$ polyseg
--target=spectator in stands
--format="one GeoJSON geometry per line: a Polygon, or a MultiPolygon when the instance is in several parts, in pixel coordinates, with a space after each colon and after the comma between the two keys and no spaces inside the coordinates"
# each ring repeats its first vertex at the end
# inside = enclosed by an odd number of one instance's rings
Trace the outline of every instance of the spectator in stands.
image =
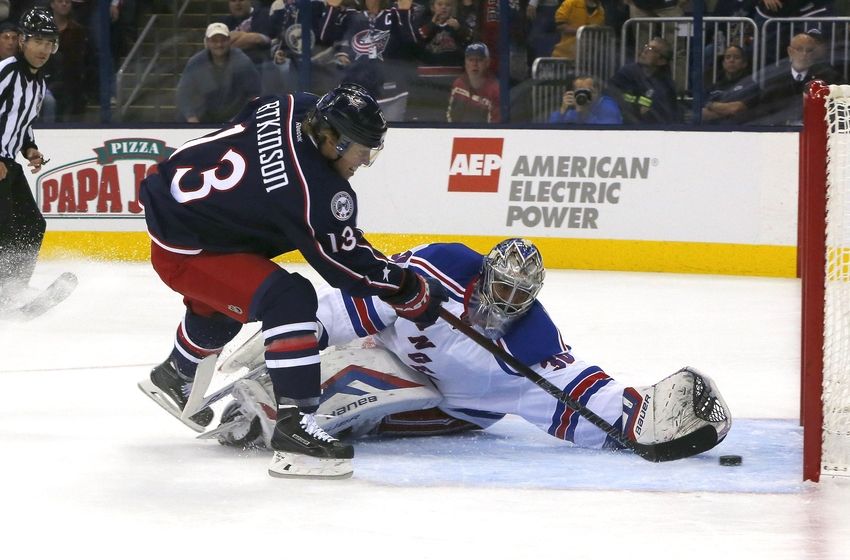
{"type": "Polygon", "coordinates": [[[341,81],[356,83],[364,87],[379,101],[401,95],[408,91],[408,83],[415,66],[413,59],[418,39],[412,17],[412,0],[398,0],[395,7],[391,7],[388,0],[365,0],[365,9],[342,8],[342,0],[327,0],[328,8],[321,27],[320,42],[338,44],[337,63],[343,75],[341,81]]]}
{"type": "Polygon", "coordinates": [[[757,109],[758,115],[755,124],[800,124],[802,120],[802,97],[806,84],[813,80],[822,80],[828,83],[840,83],[840,75],[831,67],[823,64],[816,66],[819,46],[816,39],[806,32],[794,35],[787,49],[788,58],[776,65],[762,69],[765,73],[762,92],[757,109]]]}
{"type": "Polygon", "coordinates": [[[539,57],[549,57],[561,37],[555,24],[555,14],[560,4],[559,0],[529,0],[526,10],[526,16],[530,24],[528,40],[529,48],[529,63],[533,63],[533,60],[539,57]]]}
{"type": "Polygon", "coordinates": [[[270,46],[272,33],[269,9],[261,4],[253,6],[251,0],[228,0],[229,15],[222,20],[231,32],[230,37],[230,47],[241,49],[261,70],[263,65],[271,60],[270,46]]]}
{"type": "MultiPolygon", "coordinates": [[[[825,76],[829,76],[832,78],[837,78],[841,75],[840,71],[830,64],[830,41],[820,28],[812,28],[805,31],[805,33],[814,39],[815,43],[814,62],[811,67],[811,71],[816,75],[825,76]]],[[[842,81],[847,79],[843,77],[842,81]]]]}
{"type": "MultiPolygon", "coordinates": [[[[509,25],[509,49],[500,49],[501,32],[500,15],[500,5],[502,0],[476,0],[477,10],[477,27],[475,31],[475,40],[484,43],[490,51],[490,70],[494,75],[498,75],[501,54],[502,50],[510,59],[512,63],[520,59],[518,55],[525,47],[527,38],[526,21],[526,11],[521,9],[521,2],[517,0],[512,0],[508,2],[510,12],[508,17],[509,25]]],[[[511,63],[511,77],[525,78],[519,75],[527,70],[527,61],[524,55],[522,61],[522,67],[511,63]]]]}
{"type": "Polygon", "coordinates": [[[661,18],[682,17],[684,13],[683,5],[685,4],[685,0],[624,0],[629,7],[629,18],[661,18]]]}
{"type": "Polygon", "coordinates": [[[745,50],[740,45],[730,45],[724,50],[722,65],[722,72],[717,81],[706,90],[706,102],[702,110],[702,122],[707,123],[725,124],[746,122],[752,115],[752,110],[758,102],[760,94],[759,87],[753,79],[750,64],[750,58],[745,50]]]}
{"type": "MultiPolygon", "coordinates": [[[[661,36],[671,47],[668,62],[668,68],[671,75],[680,89],[684,89],[687,78],[689,64],[686,37],[679,35],[680,30],[678,22],[662,21],[659,26],[653,22],[649,24],[645,23],[638,25],[637,30],[636,45],[646,45],[653,36],[661,36]]],[[[629,18],[657,18],[664,19],[684,16],[684,6],[689,0],[624,0],[629,5],[629,18]]]]}
{"type": "Polygon", "coordinates": [[[56,120],[62,122],[78,122],[84,117],[86,102],[86,85],[89,80],[88,71],[92,63],[93,54],[86,29],[71,17],[72,0],[51,0],[50,5],[55,22],[59,30],[59,49],[48,61],[46,67],[46,83],[56,100],[56,120]]]}
{"type": "MultiPolygon", "coordinates": [[[[270,22],[272,37],[271,46],[272,58],[278,57],[276,62],[280,63],[284,59],[296,62],[302,51],[302,35],[298,0],[275,0],[270,7],[270,22]]],[[[324,14],[324,2],[320,0],[311,0],[311,10],[312,24],[308,41],[311,48],[315,46],[319,28],[324,14]]]]}
{"type": "Polygon", "coordinates": [[[231,47],[230,32],[224,23],[212,23],[207,28],[205,34],[205,48],[191,57],[188,61],[179,81],[177,91],[177,107],[180,120],[191,123],[223,123],[234,117],[246,102],[260,93],[260,76],[252,61],[240,49],[231,47]]]}
{"type": "Polygon", "coordinates": [[[763,26],[766,21],[773,18],[827,18],[833,15],[834,0],[750,0],[753,6],[750,14],[761,34],[760,42],[767,47],[763,60],[766,65],[772,65],[782,57],[779,46],[791,40],[790,34],[795,31],[794,26],[780,25],[763,26]]]}
{"type": "Polygon", "coordinates": [[[803,17],[814,18],[832,17],[834,0],[756,0],[754,8],[757,21],[760,25],[764,20],[772,18],[799,18],[803,17]]]}
{"type": "Polygon", "coordinates": [[[470,30],[471,36],[471,41],[475,42],[480,40],[480,16],[479,5],[482,0],[461,0],[457,7],[458,19],[470,30]]]}
{"type": "Polygon", "coordinates": [[[579,75],[572,81],[572,88],[564,93],[560,110],[554,111],[549,118],[549,123],[557,124],[561,123],[572,124],[622,124],[623,120],[621,112],[616,101],[607,95],[600,95],[595,78],[589,75],[579,75]]]}
{"type": "Polygon", "coordinates": [[[18,51],[19,33],[18,27],[13,23],[9,21],[6,21],[0,24],[0,60],[16,55],[18,51]]]}
{"type": "Polygon", "coordinates": [[[671,78],[669,66],[672,53],[670,45],[666,40],[660,37],[655,37],[639,52],[637,63],[629,63],[620,68],[610,80],[608,86],[610,95],[619,103],[625,123],[661,124],[681,122],[682,118],[680,109],[678,105],[675,85],[671,78]]]}
{"type": "Polygon", "coordinates": [[[110,0],[110,37],[112,54],[117,64],[123,57],[127,55],[138,37],[138,22],[142,0],[110,0]]]}
{"type": "Polygon", "coordinates": [[[555,13],[555,22],[561,35],[561,40],[552,51],[551,56],[575,61],[576,56],[576,37],[579,27],[586,25],[603,25],[605,20],[605,11],[599,0],[563,0],[555,13]]]}
{"type": "Polygon", "coordinates": [[[500,121],[500,100],[499,83],[491,74],[489,70],[490,61],[489,49],[485,44],[480,42],[469,45],[465,50],[464,73],[456,79],[452,86],[447,113],[447,121],[454,123],[464,122],[469,123],[496,123],[500,121]]]}
{"type": "Polygon", "coordinates": [[[464,51],[471,38],[471,31],[465,24],[456,18],[456,0],[431,0],[429,11],[424,12],[422,17],[417,26],[418,34],[422,50],[421,58],[424,64],[431,66],[462,66],[464,59],[464,51]]]}

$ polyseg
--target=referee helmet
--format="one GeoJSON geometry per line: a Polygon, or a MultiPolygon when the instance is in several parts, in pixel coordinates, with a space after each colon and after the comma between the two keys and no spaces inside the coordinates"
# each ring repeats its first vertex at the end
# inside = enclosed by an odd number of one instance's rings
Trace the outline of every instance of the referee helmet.
{"type": "Polygon", "coordinates": [[[52,14],[51,10],[43,7],[34,7],[27,11],[21,18],[19,26],[23,35],[25,41],[33,37],[42,37],[54,41],[53,53],[55,54],[58,49],[59,31],[52,14]]]}

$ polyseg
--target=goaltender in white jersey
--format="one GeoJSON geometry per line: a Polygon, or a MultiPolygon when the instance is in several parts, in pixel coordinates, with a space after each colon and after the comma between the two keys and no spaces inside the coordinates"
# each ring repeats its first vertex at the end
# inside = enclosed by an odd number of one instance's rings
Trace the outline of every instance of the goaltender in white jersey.
{"type": "MultiPolygon", "coordinates": [[[[518,415],[551,435],[587,448],[621,448],[617,441],[441,319],[422,330],[409,321],[399,321],[391,307],[376,298],[355,298],[329,287],[318,288],[322,344],[330,347],[322,357],[323,395],[317,418],[327,432],[339,436],[389,432],[395,435],[427,435],[488,427],[508,413],[518,415]]],[[[451,298],[443,306],[621,432],[629,440],[643,444],[675,442],[707,425],[714,428],[716,436],[681,455],[690,455],[711,449],[725,437],[731,426],[731,415],[713,380],[692,368],[684,368],[652,386],[629,387],[608,376],[604,370],[575,356],[537,297],[545,275],[540,253],[530,241],[512,238],[499,243],[486,257],[461,244],[428,244],[393,257],[400,264],[443,283],[451,298]]],[[[252,374],[232,384],[234,400],[224,409],[221,426],[199,437],[216,438],[222,443],[256,447],[268,442],[274,426],[272,399],[264,373],[262,332],[222,363],[223,370],[247,366],[252,374]]]]}

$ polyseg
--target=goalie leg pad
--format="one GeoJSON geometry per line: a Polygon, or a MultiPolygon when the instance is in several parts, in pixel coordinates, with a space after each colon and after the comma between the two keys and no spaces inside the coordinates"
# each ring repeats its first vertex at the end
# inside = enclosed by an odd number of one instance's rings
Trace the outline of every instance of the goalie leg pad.
{"type": "Polygon", "coordinates": [[[347,436],[354,437],[372,432],[387,415],[407,411],[428,409],[436,406],[444,399],[426,376],[407,367],[386,349],[374,347],[363,347],[361,340],[351,345],[336,348],[322,356],[323,384],[323,395],[316,417],[317,422],[328,434],[337,435],[344,431],[347,436]]]}
{"type": "Polygon", "coordinates": [[[623,394],[623,431],[626,438],[641,444],[651,445],[672,442],[690,435],[707,426],[712,427],[716,433],[716,438],[705,439],[693,454],[707,451],[723,440],[731,427],[731,414],[714,381],[709,377],[690,367],[685,367],[654,385],[646,387],[628,387],[623,394]]]}
{"type": "MultiPolygon", "coordinates": [[[[329,435],[355,437],[375,431],[385,417],[396,413],[429,409],[442,402],[443,397],[425,375],[408,368],[387,350],[371,346],[363,347],[361,340],[348,346],[334,347],[322,356],[323,392],[321,404],[315,416],[316,421],[329,435]]],[[[269,376],[263,374],[257,381],[245,378],[234,383],[232,393],[245,420],[259,418],[264,442],[268,446],[275,427],[276,409],[269,376]]],[[[214,437],[227,446],[244,437],[238,432],[244,428],[241,424],[233,424],[233,434],[222,419],[222,424],[201,437],[208,438],[214,437]]]]}

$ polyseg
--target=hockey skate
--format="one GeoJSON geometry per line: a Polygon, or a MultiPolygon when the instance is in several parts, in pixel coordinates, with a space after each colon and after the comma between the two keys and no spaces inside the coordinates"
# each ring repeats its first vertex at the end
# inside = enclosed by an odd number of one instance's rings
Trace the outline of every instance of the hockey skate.
{"type": "Polygon", "coordinates": [[[186,405],[192,386],[192,379],[182,375],[169,358],[151,371],[149,380],[144,380],[138,383],[139,388],[155,402],[182,422],[197,432],[202,432],[212,421],[214,414],[211,408],[207,407],[185,420],[181,416],[182,411],[186,405]]]}
{"type": "Polygon", "coordinates": [[[277,410],[277,420],[271,442],[274,453],[268,472],[273,477],[335,478],[339,479],[351,477],[353,473],[352,462],[354,450],[351,445],[343,443],[327,434],[316,422],[312,414],[303,414],[296,406],[283,406],[277,410]]]}
{"type": "Polygon", "coordinates": [[[690,367],[685,367],[652,386],[644,387],[628,387],[623,394],[623,433],[630,440],[639,444],[655,446],[665,460],[691,456],[711,449],[723,440],[731,427],[731,417],[728,407],[712,379],[690,367]]]}

